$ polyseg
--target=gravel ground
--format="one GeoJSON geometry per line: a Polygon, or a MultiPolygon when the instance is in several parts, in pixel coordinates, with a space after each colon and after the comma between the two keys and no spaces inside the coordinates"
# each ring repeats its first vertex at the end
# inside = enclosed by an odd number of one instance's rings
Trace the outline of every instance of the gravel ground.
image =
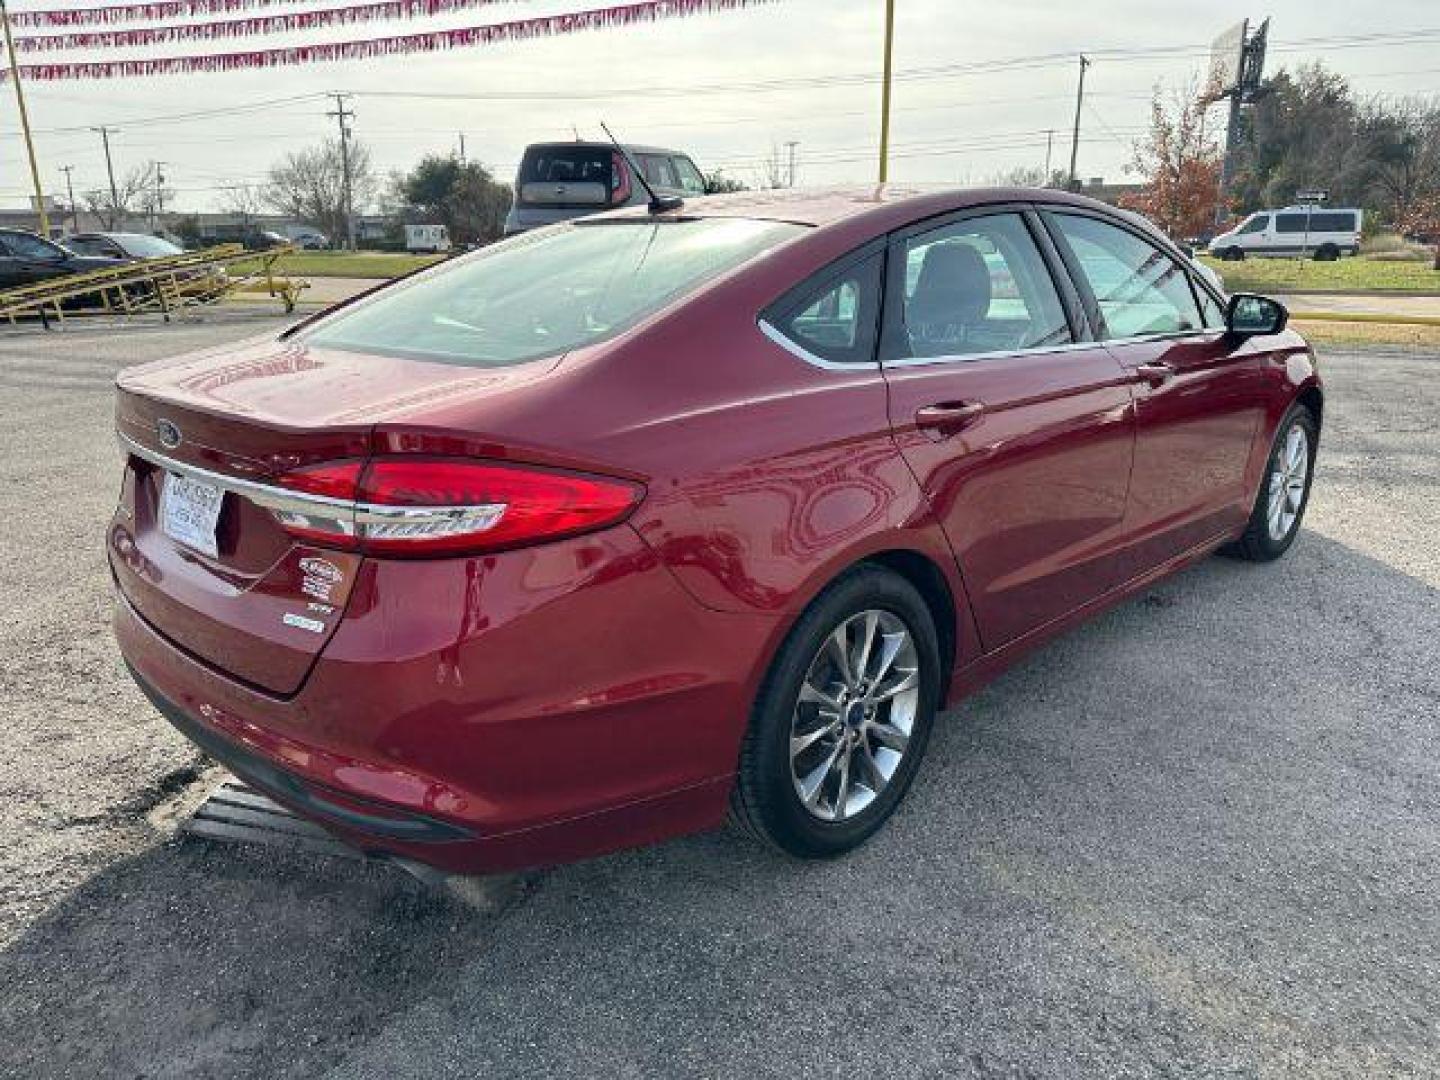
{"type": "Polygon", "coordinates": [[[1286,561],[1266,569],[1213,559],[1056,643],[978,695],[941,726],[907,807],[878,842],[842,862],[796,865],[721,832],[528,878],[499,912],[480,913],[384,867],[172,837],[161,813],[205,782],[204,762],[147,707],[125,677],[107,631],[109,596],[100,543],[119,472],[110,432],[110,377],[122,365],[275,327],[254,316],[181,326],[0,336],[0,590],[9,606],[1,628],[0,1075],[19,1077],[829,1076],[834,1075],[1367,1077],[1440,1075],[1440,781],[1436,770],[1440,635],[1440,356],[1414,352],[1331,353],[1325,361],[1331,401],[1308,530],[1286,561]]]}

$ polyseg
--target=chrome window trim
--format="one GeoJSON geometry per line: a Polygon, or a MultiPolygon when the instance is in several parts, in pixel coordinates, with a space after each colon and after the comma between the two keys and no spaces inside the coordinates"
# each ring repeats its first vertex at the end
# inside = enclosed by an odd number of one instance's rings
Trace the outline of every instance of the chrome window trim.
{"type": "Polygon", "coordinates": [[[1103,348],[1108,343],[1099,341],[1084,341],[1013,349],[991,350],[968,354],[954,354],[932,357],[909,357],[883,362],[882,366],[886,368],[927,366],[950,363],[956,364],[1003,358],[1021,358],[1065,353],[1087,349],[1103,348]]]}
{"type": "Polygon", "coordinates": [[[382,526],[381,537],[391,535],[396,529],[427,525],[447,525],[451,531],[481,531],[495,525],[509,505],[499,503],[429,507],[365,503],[308,493],[293,492],[276,486],[226,475],[180,461],[145,447],[122,433],[116,433],[123,450],[165,471],[213,485],[272,511],[284,522],[301,526],[325,523],[348,535],[354,535],[358,526],[382,526]]]}
{"type": "Polygon", "coordinates": [[[763,318],[759,318],[756,323],[761,332],[774,343],[793,355],[811,365],[824,370],[839,371],[860,371],[878,367],[875,361],[868,361],[849,363],[830,361],[811,352],[793,341],[775,326],[763,318]]]}

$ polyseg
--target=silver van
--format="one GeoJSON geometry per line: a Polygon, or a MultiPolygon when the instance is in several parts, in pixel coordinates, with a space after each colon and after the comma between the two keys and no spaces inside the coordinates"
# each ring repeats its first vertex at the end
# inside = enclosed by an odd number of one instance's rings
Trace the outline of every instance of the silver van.
{"type": "Polygon", "coordinates": [[[623,156],[612,143],[576,142],[534,144],[527,148],[520,163],[515,184],[515,201],[504,222],[507,236],[564,220],[630,205],[643,205],[649,200],[642,185],[636,182],[626,156],[640,169],[644,177],[659,194],[704,195],[706,180],[687,154],[655,147],[627,145],[623,156]]]}
{"type": "Polygon", "coordinates": [[[1251,256],[1309,256],[1318,261],[1333,261],[1343,255],[1358,254],[1364,211],[1352,208],[1333,209],[1303,205],[1253,213],[1234,229],[1216,236],[1209,245],[1210,255],[1233,262],[1251,256]]]}

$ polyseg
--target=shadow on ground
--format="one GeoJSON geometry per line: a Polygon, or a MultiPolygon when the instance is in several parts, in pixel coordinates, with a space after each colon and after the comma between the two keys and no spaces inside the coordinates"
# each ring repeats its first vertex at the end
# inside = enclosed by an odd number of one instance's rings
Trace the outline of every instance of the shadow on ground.
{"type": "Polygon", "coordinates": [[[1432,876],[1440,851],[1440,790],[1434,752],[1440,681],[1433,664],[1440,593],[1313,532],[1272,568],[1212,560],[1050,646],[946,718],[908,806],[882,837],[851,859],[796,865],[722,832],[550,872],[529,896],[500,916],[479,916],[384,868],[185,840],[156,847],[91,879],[0,955],[0,1070],[16,1076],[366,1076],[915,1075],[1433,1075],[1440,1067],[1440,909],[1432,876]]]}

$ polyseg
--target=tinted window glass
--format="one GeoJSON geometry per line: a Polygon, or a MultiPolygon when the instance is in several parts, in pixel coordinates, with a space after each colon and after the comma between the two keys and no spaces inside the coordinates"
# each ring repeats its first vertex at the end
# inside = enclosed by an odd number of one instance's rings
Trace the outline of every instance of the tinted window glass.
{"type": "Polygon", "coordinates": [[[823,281],[806,291],[775,320],[776,329],[802,348],[826,360],[837,363],[873,363],[875,338],[880,302],[880,272],[882,256],[878,253],[823,281]]]}
{"type": "Polygon", "coordinates": [[[1261,232],[1265,230],[1269,223],[1269,215],[1262,214],[1252,217],[1243,225],[1239,231],[1242,234],[1261,232]]]}
{"type": "Polygon", "coordinates": [[[1284,213],[1276,215],[1276,233],[1286,234],[1301,233],[1306,230],[1307,215],[1302,213],[1284,213]]]}
{"type": "Polygon", "coordinates": [[[611,182],[612,151],[598,148],[574,147],[542,147],[527,149],[520,171],[520,183],[600,183],[609,186],[611,182]]]}
{"type": "Polygon", "coordinates": [[[390,288],[319,323],[301,338],[312,345],[417,358],[480,367],[497,367],[558,354],[612,337],[715,277],[806,230],[800,225],[743,219],[592,221],[525,235],[450,262],[390,288]]]}
{"type": "Polygon", "coordinates": [[[1023,220],[1013,213],[964,220],[911,238],[905,242],[903,320],[910,356],[947,356],[1022,349],[1070,342],[1072,338],[1054,282],[1023,220]]]}
{"type": "Polygon", "coordinates": [[[119,242],[130,255],[142,258],[155,258],[182,253],[182,249],[172,243],[161,238],[140,234],[125,234],[119,242]]]}
{"type": "Polygon", "coordinates": [[[682,156],[676,156],[671,160],[679,183],[679,187],[688,194],[700,195],[705,193],[705,179],[698,169],[689,159],[682,156]]]}
{"type": "Polygon", "coordinates": [[[1311,232],[1347,232],[1355,230],[1355,214],[1347,212],[1317,212],[1311,216],[1311,232]]]}
{"type": "Polygon", "coordinates": [[[85,238],[71,237],[64,240],[66,247],[78,254],[90,256],[111,256],[115,254],[106,241],[96,238],[85,238]]]}
{"type": "Polygon", "coordinates": [[[65,258],[65,250],[37,236],[33,236],[23,233],[5,233],[3,239],[5,245],[13,255],[22,258],[40,260],[56,260],[65,258]]]}
{"type": "Polygon", "coordinates": [[[1134,233],[1094,218],[1059,213],[1053,217],[1075,255],[1095,297],[1111,338],[1190,331],[1204,325],[1186,272],[1172,258],[1134,233]]]}
{"type": "Polygon", "coordinates": [[[638,156],[638,164],[644,176],[653,186],[675,190],[680,187],[671,159],[665,155],[642,154],[638,156]]]}

